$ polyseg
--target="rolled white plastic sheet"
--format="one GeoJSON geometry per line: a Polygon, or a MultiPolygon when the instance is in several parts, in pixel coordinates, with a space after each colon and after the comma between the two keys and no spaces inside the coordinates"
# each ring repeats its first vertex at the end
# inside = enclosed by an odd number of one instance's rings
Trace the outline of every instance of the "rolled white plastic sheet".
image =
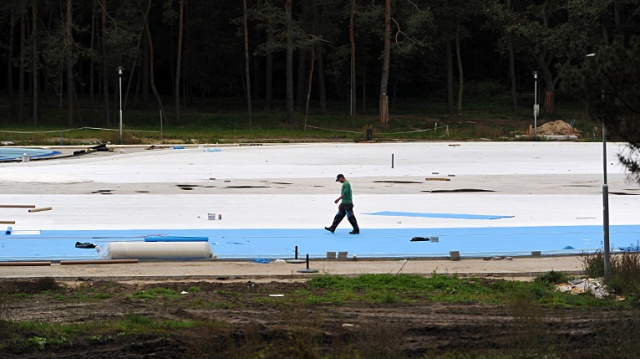
{"type": "Polygon", "coordinates": [[[209,242],[110,242],[103,246],[96,247],[97,252],[104,258],[111,259],[208,259],[213,257],[213,253],[209,242]]]}

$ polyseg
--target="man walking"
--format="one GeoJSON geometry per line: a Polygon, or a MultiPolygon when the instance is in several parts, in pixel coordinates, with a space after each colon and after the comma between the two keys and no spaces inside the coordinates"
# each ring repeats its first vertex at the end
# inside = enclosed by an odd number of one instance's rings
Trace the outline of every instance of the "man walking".
{"type": "Polygon", "coordinates": [[[329,227],[325,227],[326,230],[333,233],[346,214],[348,220],[354,229],[349,234],[359,234],[359,227],[353,211],[353,207],[352,190],[350,184],[346,179],[343,174],[338,174],[336,180],[342,184],[341,191],[341,195],[334,202],[336,203],[341,202],[338,208],[338,212],[335,216],[332,225],[329,227]]]}

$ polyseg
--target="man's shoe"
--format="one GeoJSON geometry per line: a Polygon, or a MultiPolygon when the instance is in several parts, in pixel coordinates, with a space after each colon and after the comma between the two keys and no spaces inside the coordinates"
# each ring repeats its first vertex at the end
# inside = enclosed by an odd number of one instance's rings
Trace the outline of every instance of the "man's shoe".
{"type": "Polygon", "coordinates": [[[324,229],[332,233],[334,233],[335,229],[334,229],[330,227],[324,227],[324,229]]]}
{"type": "Polygon", "coordinates": [[[350,234],[359,234],[360,233],[359,230],[354,230],[350,232],[348,233],[350,234]]]}

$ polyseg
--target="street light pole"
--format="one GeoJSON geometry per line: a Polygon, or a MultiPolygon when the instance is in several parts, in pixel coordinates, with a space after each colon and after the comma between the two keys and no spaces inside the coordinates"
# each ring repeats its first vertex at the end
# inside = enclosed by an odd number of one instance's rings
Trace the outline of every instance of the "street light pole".
{"type": "Polygon", "coordinates": [[[533,74],[533,138],[538,137],[538,114],[540,111],[540,106],[538,106],[538,71],[534,71],[533,74]]]}
{"type": "Polygon", "coordinates": [[[539,113],[539,107],[537,99],[537,79],[538,73],[539,72],[535,71],[533,72],[534,78],[534,138],[538,137],[537,136],[537,117],[539,113]]]}
{"type": "MultiPolygon", "coordinates": [[[[602,123],[603,158],[603,166],[604,182],[602,187],[603,203],[603,221],[604,243],[603,242],[604,250],[603,254],[604,256],[604,271],[605,281],[608,281],[610,277],[610,255],[609,232],[609,207],[608,194],[607,171],[606,127],[604,121],[602,123]]],[[[602,95],[604,100],[604,92],[602,95]]]]}
{"type": "MultiPolygon", "coordinates": [[[[605,282],[608,282],[610,275],[610,244],[609,237],[610,233],[609,228],[609,210],[607,174],[607,162],[606,127],[603,119],[602,124],[603,159],[603,173],[604,179],[602,187],[603,205],[603,261],[605,282]]],[[[586,54],[586,57],[595,57],[595,53],[586,54]]],[[[604,102],[605,97],[603,88],[601,97],[604,102]]]]}
{"type": "Polygon", "coordinates": [[[122,66],[118,66],[117,71],[118,69],[119,83],[119,130],[120,144],[123,144],[123,120],[122,99],[122,82],[123,68],[122,66]]]}

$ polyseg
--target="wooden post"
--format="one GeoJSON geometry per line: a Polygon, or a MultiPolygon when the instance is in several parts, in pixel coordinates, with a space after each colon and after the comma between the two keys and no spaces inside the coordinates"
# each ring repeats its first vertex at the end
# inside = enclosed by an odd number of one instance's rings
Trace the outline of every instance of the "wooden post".
{"type": "Polygon", "coordinates": [[[134,264],[139,262],[138,259],[106,259],[104,260],[76,260],[60,261],[60,265],[74,265],[95,264],[134,264]]]}
{"type": "Polygon", "coordinates": [[[23,261],[19,262],[0,262],[0,266],[50,266],[52,262],[46,261],[23,261]]]}
{"type": "Polygon", "coordinates": [[[47,211],[52,209],[52,207],[43,207],[41,208],[30,209],[27,211],[32,213],[35,212],[47,211]]]}

